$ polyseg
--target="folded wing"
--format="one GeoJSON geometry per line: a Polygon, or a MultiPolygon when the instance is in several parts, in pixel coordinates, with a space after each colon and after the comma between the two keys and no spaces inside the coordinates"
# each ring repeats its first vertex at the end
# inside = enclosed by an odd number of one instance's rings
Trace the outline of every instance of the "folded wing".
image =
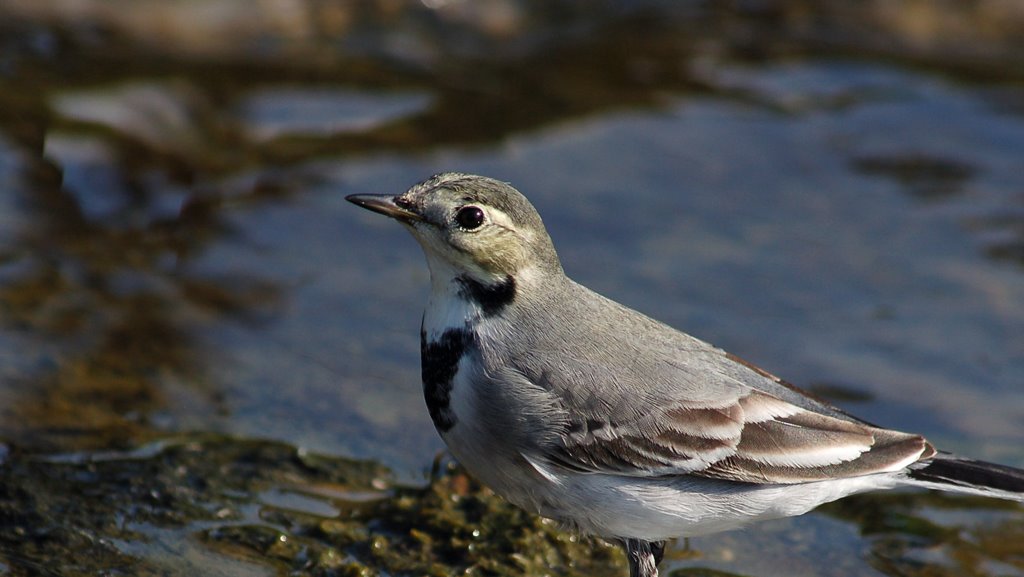
{"type": "Polygon", "coordinates": [[[549,461],[579,472],[597,472],[636,476],[656,476],[688,474],[733,481],[763,484],[787,484],[863,475],[900,469],[935,452],[921,436],[883,429],[805,409],[762,392],[751,389],[716,406],[695,406],[680,402],[665,408],[654,409],[650,414],[627,423],[617,423],[591,418],[570,423],[561,443],[548,456],[549,461]]]}

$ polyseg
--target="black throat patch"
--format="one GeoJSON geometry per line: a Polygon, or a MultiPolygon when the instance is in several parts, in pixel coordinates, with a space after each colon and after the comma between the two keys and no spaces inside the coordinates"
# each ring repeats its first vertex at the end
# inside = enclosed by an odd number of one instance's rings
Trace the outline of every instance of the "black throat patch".
{"type": "Polygon", "coordinates": [[[465,275],[455,278],[460,285],[460,292],[461,296],[478,304],[484,316],[489,317],[498,313],[516,298],[516,285],[514,277],[507,275],[504,280],[493,284],[484,284],[465,275]]]}
{"type": "Polygon", "coordinates": [[[450,400],[453,380],[458,370],[458,364],[473,344],[474,339],[471,331],[466,328],[445,330],[437,340],[428,343],[425,330],[421,329],[421,366],[424,395],[430,416],[438,431],[443,433],[451,429],[456,424],[456,417],[450,406],[450,400]]]}

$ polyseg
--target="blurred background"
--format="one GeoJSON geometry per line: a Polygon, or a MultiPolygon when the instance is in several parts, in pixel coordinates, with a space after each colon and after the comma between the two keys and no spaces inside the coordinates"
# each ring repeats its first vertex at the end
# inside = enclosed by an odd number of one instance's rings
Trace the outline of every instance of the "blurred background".
{"type": "MultiPolygon", "coordinates": [[[[0,575],[408,575],[625,574],[619,552],[514,512],[450,468],[422,403],[417,335],[429,277],[420,250],[400,227],[343,201],[351,192],[398,193],[434,173],[453,169],[509,180],[539,207],[570,275],[593,289],[740,355],[878,424],[923,433],[944,449],[1024,467],[1024,3],[1014,0],[742,1],[420,0],[3,0],[0,8],[0,575]]],[[[986,500],[908,492],[854,498],[805,516],[677,545],[662,569],[668,575],[1024,575],[1024,508],[986,500]]]]}

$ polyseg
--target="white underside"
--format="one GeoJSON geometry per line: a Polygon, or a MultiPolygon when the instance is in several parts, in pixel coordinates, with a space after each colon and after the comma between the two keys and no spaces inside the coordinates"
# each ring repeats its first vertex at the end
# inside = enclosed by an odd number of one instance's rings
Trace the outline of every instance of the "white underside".
{"type": "Polygon", "coordinates": [[[556,475],[546,491],[549,508],[541,514],[570,521],[584,531],[604,536],[631,537],[653,540],[702,535],[735,529],[754,522],[803,514],[822,504],[859,492],[890,488],[899,484],[897,474],[888,473],[845,479],[789,485],[764,485],[740,484],[697,477],[647,478],[622,477],[599,474],[583,475],[556,475]]]}

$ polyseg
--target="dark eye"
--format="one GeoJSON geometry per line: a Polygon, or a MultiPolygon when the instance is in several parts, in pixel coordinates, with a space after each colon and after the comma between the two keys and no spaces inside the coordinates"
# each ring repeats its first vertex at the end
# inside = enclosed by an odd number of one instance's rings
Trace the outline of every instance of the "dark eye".
{"type": "Polygon", "coordinates": [[[474,206],[466,206],[459,209],[455,215],[455,221],[460,227],[466,230],[473,230],[481,226],[486,218],[484,212],[481,208],[474,206]]]}

